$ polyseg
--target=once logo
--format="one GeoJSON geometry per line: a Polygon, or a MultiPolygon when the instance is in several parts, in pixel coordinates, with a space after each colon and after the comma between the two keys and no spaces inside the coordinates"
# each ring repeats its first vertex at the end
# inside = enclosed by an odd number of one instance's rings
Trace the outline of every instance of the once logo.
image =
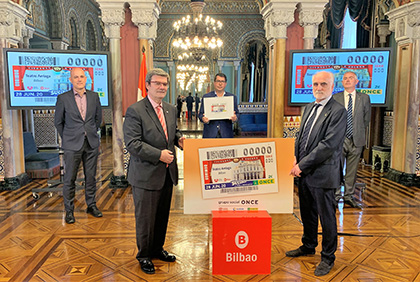
{"type": "Polygon", "coordinates": [[[238,248],[243,249],[247,246],[249,242],[249,238],[247,233],[244,231],[240,231],[236,234],[235,239],[235,243],[238,248]]]}

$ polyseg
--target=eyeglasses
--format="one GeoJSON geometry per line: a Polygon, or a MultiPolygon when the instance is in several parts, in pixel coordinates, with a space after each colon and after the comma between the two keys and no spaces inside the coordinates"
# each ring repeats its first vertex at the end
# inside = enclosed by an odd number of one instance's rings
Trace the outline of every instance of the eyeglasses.
{"type": "Polygon", "coordinates": [[[217,80],[214,82],[219,83],[226,83],[226,81],[222,80],[217,80]]]}
{"type": "Polygon", "coordinates": [[[164,87],[168,87],[168,83],[164,83],[156,81],[150,81],[150,83],[154,83],[157,87],[163,86],[164,87]]]}

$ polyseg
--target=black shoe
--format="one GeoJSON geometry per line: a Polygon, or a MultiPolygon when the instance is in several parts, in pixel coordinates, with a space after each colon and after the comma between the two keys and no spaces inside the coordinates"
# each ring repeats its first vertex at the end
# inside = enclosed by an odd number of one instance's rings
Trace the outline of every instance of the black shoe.
{"type": "Polygon", "coordinates": [[[101,212],[96,206],[97,205],[93,205],[89,207],[88,207],[86,212],[90,214],[95,217],[101,217],[103,216],[101,212]]]}
{"type": "Polygon", "coordinates": [[[162,261],[169,262],[174,262],[176,259],[175,255],[169,254],[167,251],[163,250],[161,252],[154,256],[154,258],[156,258],[162,261]]]}
{"type": "Polygon", "coordinates": [[[352,198],[348,199],[346,199],[344,200],[345,204],[347,204],[351,206],[352,208],[356,208],[360,209],[363,207],[357,202],[356,201],[356,200],[352,198]]]}
{"type": "Polygon", "coordinates": [[[67,224],[71,224],[75,223],[75,218],[73,212],[74,211],[66,211],[65,220],[65,221],[67,224]]]}
{"type": "Polygon", "coordinates": [[[139,261],[141,269],[141,270],[147,274],[154,274],[155,272],[155,270],[154,265],[150,259],[143,259],[139,261]]]}
{"type": "Polygon", "coordinates": [[[327,274],[328,274],[334,265],[334,263],[328,264],[327,262],[323,261],[321,261],[317,266],[314,272],[315,276],[323,276],[327,274]]]}
{"type": "Polygon", "coordinates": [[[286,256],[289,257],[297,257],[311,255],[315,254],[315,250],[309,251],[305,251],[300,248],[286,252],[286,256]]]}

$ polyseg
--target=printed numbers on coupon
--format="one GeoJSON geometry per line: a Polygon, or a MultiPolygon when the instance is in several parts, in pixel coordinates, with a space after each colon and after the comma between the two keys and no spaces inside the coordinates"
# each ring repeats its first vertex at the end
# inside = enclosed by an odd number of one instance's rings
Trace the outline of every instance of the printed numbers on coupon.
{"type": "Polygon", "coordinates": [[[243,155],[246,156],[261,155],[270,154],[272,153],[272,149],[271,146],[261,146],[263,147],[256,146],[258,147],[244,148],[243,151],[243,155]]]}

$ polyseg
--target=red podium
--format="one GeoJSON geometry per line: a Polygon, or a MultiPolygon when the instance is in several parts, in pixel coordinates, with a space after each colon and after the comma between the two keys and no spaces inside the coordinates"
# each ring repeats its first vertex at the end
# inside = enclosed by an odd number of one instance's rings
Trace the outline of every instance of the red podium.
{"type": "Polygon", "coordinates": [[[271,258],[271,226],[272,220],[267,211],[212,211],[213,233],[213,274],[218,275],[222,275],[229,274],[233,275],[238,274],[270,274],[271,258]]]}

